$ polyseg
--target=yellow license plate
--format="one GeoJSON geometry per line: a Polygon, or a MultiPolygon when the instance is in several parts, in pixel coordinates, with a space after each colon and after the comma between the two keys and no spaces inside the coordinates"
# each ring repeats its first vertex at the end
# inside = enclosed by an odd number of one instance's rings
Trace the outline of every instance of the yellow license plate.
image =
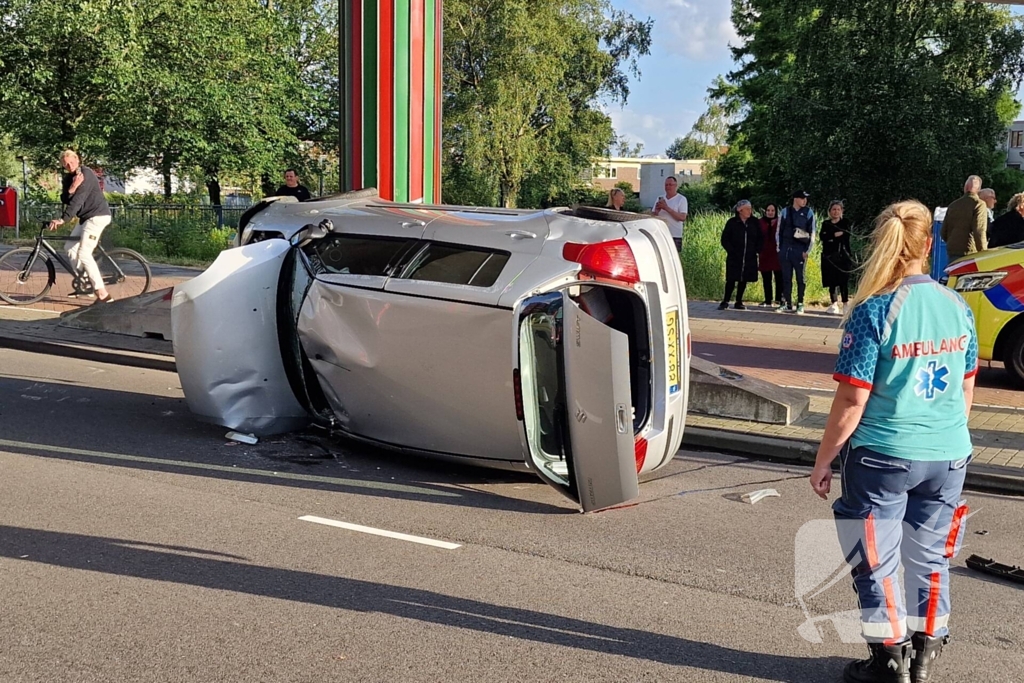
{"type": "Polygon", "coordinates": [[[666,313],[665,317],[668,345],[668,375],[669,393],[672,394],[679,392],[680,388],[680,376],[681,372],[680,359],[679,324],[679,318],[678,311],[674,310],[666,313]]]}

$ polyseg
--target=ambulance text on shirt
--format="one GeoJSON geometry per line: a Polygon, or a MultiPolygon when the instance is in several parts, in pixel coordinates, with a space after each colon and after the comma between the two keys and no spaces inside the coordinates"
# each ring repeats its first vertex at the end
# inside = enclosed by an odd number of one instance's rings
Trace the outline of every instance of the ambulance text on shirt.
{"type": "Polygon", "coordinates": [[[958,294],[922,275],[906,278],[894,292],[871,297],[854,309],[845,327],[834,379],[872,390],[862,418],[850,441],[853,448],[866,447],[885,455],[923,461],[953,460],[969,456],[972,451],[962,383],[978,371],[978,345],[972,312],[958,294]]]}

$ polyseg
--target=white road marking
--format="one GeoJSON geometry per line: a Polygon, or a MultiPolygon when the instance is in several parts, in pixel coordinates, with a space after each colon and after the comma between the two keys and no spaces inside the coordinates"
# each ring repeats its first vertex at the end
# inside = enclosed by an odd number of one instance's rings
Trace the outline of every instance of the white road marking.
{"type": "Polygon", "coordinates": [[[311,522],[358,532],[412,542],[450,550],[458,549],[461,545],[458,544],[390,531],[314,516],[307,515],[298,518],[299,520],[311,522]]]}

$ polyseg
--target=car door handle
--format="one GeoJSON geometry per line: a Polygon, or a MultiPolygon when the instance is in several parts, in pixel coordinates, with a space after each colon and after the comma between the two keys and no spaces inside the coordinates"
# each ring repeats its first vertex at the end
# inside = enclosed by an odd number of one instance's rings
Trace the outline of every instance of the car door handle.
{"type": "Polygon", "coordinates": [[[628,414],[626,404],[618,404],[616,407],[615,417],[616,415],[616,428],[619,433],[627,433],[627,416],[628,414]]]}
{"type": "Polygon", "coordinates": [[[519,230],[515,230],[504,233],[510,237],[514,240],[530,239],[534,239],[538,236],[536,234],[531,232],[519,230]]]}
{"type": "Polygon", "coordinates": [[[401,227],[406,228],[414,228],[412,227],[422,228],[425,224],[424,222],[416,220],[417,221],[409,221],[401,223],[401,227]]]}

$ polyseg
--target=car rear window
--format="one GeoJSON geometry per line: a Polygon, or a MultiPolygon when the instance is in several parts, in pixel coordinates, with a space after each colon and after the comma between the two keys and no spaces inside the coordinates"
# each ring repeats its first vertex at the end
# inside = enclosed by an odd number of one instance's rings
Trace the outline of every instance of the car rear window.
{"type": "Polygon", "coordinates": [[[408,266],[401,277],[406,279],[483,287],[493,287],[509,258],[509,253],[478,248],[432,242],[427,244],[408,266]]]}
{"type": "Polygon", "coordinates": [[[376,237],[353,235],[330,235],[304,248],[313,263],[315,271],[326,273],[378,276],[388,276],[397,265],[402,254],[413,244],[414,240],[402,238],[376,237]]]}

